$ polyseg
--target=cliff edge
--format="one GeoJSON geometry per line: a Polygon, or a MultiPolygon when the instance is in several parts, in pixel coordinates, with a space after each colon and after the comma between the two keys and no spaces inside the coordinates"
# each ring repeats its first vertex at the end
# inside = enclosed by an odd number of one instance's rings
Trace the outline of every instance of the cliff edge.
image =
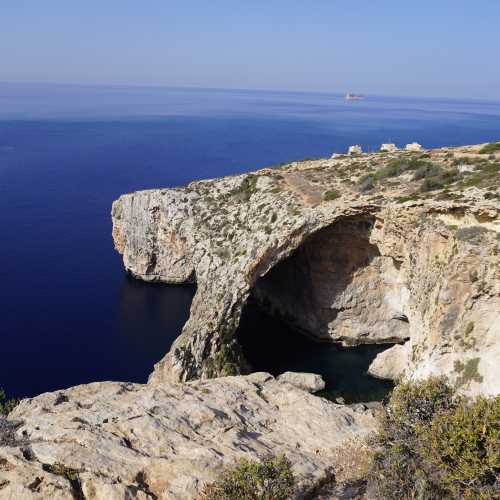
{"type": "Polygon", "coordinates": [[[172,283],[196,283],[197,289],[188,321],[167,355],[156,365],[149,382],[183,381],[252,371],[239,346],[237,330],[242,309],[250,298],[297,330],[322,341],[340,342],[346,345],[395,342],[403,343],[385,352],[373,363],[371,372],[379,377],[420,379],[432,375],[445,374],[466,392],[492,394],[500,393],[497,372],[500,355],[500,282],[499,278],[500,220],[500,153],[482,154],[482,145],[416,152],[375,153],[296,162],[241,175],[194,182],[183,188],[150,190],[123,195],[112,205],[114,247],[122,254],[125,269],[139,279],[172,283]]]}

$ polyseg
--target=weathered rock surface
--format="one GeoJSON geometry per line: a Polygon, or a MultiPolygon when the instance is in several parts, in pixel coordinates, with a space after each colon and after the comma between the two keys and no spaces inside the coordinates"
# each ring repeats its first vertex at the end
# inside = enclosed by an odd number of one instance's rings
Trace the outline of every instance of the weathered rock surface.
{"type": "Polygon", "coordinates": [[[401,380],[404,376],[405,372],[409,365],[410,355],[409,343],[402,345],[396,345],[378,354],[375,359],[371,364],[369,368],[368,373],[373,376],[379,378],[392,380],[396,381],[401,380]]]}
{"type": "Polygon", "coordinates": [[[240,458],[259,459],[271,454],[288,456],[298,480],[297,491],[305,491],[323,476],[332,463],[335,450],[344,440],[370,432],[374,427],[374,419],[369,412],[357,412],[312,395],[286,382],[282,382],[265,373],[256,373],[246,377],[241,376],[179,384],[145,385],[107,382],[84,385],[23,401],[6,420],[13,432],[0,449],[0,498],[7,500],[32,499],[84,499],[88,500],[141,499],[188,499],[197,497],[205,483],[213,480],[222,467],[232,465],[240,458]]]}
{"type": "Polygon", "coordinates": [[[237,330],[241,312],[250,295],[296,329],[324,341],[338,341],[348,345],[408,340],[409,357],[406,376],[417,378],[446,373],[468,392],[498,393],[500,389],[497,372],[500,357],[499,200],[499,159],[479,154],[479,146],[437,149],[422,153],[397,152],[299,162],[244,175],[191,183],[186,188],[143,191],[121,196],[113,205],[113,233],[116,247],[123,255],[125,269],[141,279],[169,282],[196,281],[197,290],[184,331],[150,377],[151,383],[184,380],[245,372],[250,368],[238,345],[237,330]],[[428,181],[423,163],[432,162],[445,173],[428,181]],[[474,172],[457,172],[455,163],[466,161],[475,164],[474,172]],[[423,174],[418,181],[414,175],[418,167],[423,174]]]}
{"type": "Polygon", "coordinates": [[[311,393],[315,393],[325,389],[325,383],[321,376],[316,374],[311,373],[293,372],[285,372],[277,377],[278,381],[282,383],[288,383],[298,388],[311,393]]]}

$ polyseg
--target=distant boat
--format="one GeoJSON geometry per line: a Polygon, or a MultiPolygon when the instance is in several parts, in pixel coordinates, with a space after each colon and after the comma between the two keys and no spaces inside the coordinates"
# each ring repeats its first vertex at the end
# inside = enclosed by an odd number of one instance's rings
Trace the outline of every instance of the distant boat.
{"type": "Polygon", "coordinates": [[[365,99],[365,96],[360,94],[348,93],[345,96],[345,100],[349,100],[347,101],[354,100],[361,100],[365,99]]]}

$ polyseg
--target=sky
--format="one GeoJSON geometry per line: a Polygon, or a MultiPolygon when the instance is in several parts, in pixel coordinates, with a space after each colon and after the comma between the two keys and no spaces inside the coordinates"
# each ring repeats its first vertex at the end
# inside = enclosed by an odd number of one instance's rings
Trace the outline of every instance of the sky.
{"type": "Polygon", "coordinates": [[[418,2],[386,0],[254,0],[250,1],[218,0],[91,0],[79,1],[57,0],[0,0],[0,81],[173,86],[370,93],[388,95],[463,97],[500,99],[500,0],[422,0],[418,2]]]}

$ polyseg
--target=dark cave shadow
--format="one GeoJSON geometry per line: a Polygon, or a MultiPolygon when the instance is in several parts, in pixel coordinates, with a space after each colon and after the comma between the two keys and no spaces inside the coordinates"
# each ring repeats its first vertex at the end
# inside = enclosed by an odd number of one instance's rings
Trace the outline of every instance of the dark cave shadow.
{"type": "Polygon", "coordinates": [[[343,347],[337,344],[315,341],[299,333],[281,321],[269,315],[251,300],[243,310],[237,333],[237,337],[246,358],[251,364],[253,371],[266,371],[275,376],[286,371],[310,372],[320,374],[325,381],[328,398],[343,397],[346,402],[356,402],[379,401],[385,398],[395,386],[392,382],[375,378],[367,374],[367,369],[376,356],[394,344],[379,345],[370,344],[353,347],[343,347]]]}

